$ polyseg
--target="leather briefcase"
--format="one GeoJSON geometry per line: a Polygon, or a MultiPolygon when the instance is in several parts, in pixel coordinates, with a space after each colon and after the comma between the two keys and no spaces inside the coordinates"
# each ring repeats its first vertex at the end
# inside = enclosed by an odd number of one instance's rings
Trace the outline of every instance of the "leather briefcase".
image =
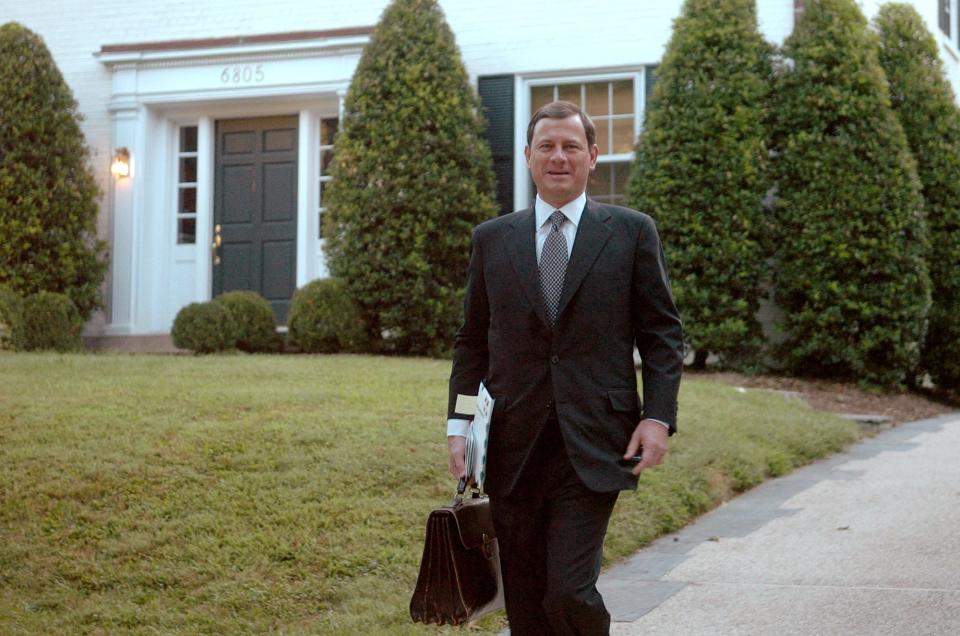
{"type": "Polygon", "coordinates": [[[414,594],[410,602],[410,614],[414,622],[460,625],[504,607],[498,545],[492,520],[488,498],[474,491],[469,498],[463,499],[464,485],[462,480],[453,504],[432,511],[428,517],[424,549],[414,594]]]}

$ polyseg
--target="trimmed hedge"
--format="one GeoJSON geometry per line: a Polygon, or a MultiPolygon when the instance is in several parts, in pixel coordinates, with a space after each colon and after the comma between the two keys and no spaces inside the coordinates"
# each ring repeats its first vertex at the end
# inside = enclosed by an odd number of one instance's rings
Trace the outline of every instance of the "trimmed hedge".
{"type": "Polygon", "coordinates": [[[237,328],[229,309],[222,303],[211,301],[202,303],[192,303],[182,308],[175,318],[171,333],[174,345],[181,349],[187,349],[199,354],[218,352],[233,349],[237,340],[237,328]]]}
{"type": "Polygon", "coordinates": [[[100,303],[100,288],[106,265],[103,255],[104,244],[96,239],[99,190],[87,165],[88,151],[80,128],[76,102],[42,39],[24,26],[12,22],[0,26],[0,238],[0,282],[23,296],[42,291],[59,292],[69,296],[85,320],[100,303]]]}
{"type": "Polygon", "coordinates": [[[217,296],[214,301],[224,306],[230,313],[236,329],[236,349],[252,353],[278,351],[282,342],[276,331],[276,321],[270,305],[262,296],[252,291],[230,291],[217,296]]]}
{"type": "Polygon", "coordinates": [[[374,347],[380,351],[432,355],[449,351],[461,314],[462,292],[468,264],[471,227],[495,214],[494,183],[489,148],[481,136],[483,125],[479,102],[466,73],[452,33],[436,0],[394,0],[386,9],[363,52],[346,97],[342,129],[336,138],[331,187],[325,194],[325,246],[332,274],[341,279],[360,310],[374,347]]]}
{"type": "Polygon", "coordinates": [[[766,252],[762,239],[767,228],[762,202],[768,187],[765,111],[772,80],[769,46],[758,31],[755,0],[686,0],[657,73],[658,81],[645,116],[644,130],[638,142],[627,194],[627,204],[655,217],[670,269],[674,294],[684,322],[685,339],[696,352],[697,366],[702,366],[709,352],[717,353],[727,365],[738,366],[754,362],[762,342],[762,330],[756,316],[764,290],[766,252]]]}
{"type": "Polygon", "coordinates": [[[23,349],[30,351],[53,350],[61,352],[78,351],[82,349],[82,339],[81,335],[84,321],[76,307],[69,297],[59,293],[42,291],[26,297],[23,301],[23,349]]]}
{"type": "Polygon", "coordinates": [[[926,225],[916,168],[903,131],[891,106],[886,80],[877,58],[877,40],[854,0],[809,0],[784,48],[785,63],[778,78],[773,100],[777,223],[777,302],[785,310],[785,339],[778,356],[793,373],[851,379],[874,385],[902,385],[916,367],[925,333],[925,319],[930,301],[930,285],[926,263],[926,225]]]}
{"type": "Polygon", "coordinates": [[[315,280],[296,291],[291,302],[288,321],[290,343],[305,352],[313,353],[357,352],[366,349],[368,344],[362,318],[356,305],[350,297],[341,281],[332,278],[315,280]]]}
{"type": "Polygon", "coordinates": [[[0,350],[14,351],[23,348],[23,299],[7,288],[0,286],[0,350]]]}
{"type": "Polygon", "coordinates": [[[939,46],[916,9],[906,4],[888,4],[881,8],[875,20],[880,39],[879,59],[889,83],[892,105],[900,120],[917,163],[925,201],[931,248],[928,263],[932,285],[932,304],[929,315],[929,326],[921,355],[920,370],[929,373],[934,382],[944,388],[960,388],[960,113],[938,53],[939,46]]]}

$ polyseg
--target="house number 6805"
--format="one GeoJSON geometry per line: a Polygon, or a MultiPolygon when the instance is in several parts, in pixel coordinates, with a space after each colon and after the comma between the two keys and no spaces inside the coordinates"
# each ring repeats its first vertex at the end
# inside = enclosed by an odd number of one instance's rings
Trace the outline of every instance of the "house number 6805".
{"type": "Polygon", "coordinates": [[[245,65],[229,66],[224,68],[220,76],[221,82],[225,84],[233,84],[257,82],[258,83],[264,81],[264,74],[261,63],[255,66],[251,65],[245,65]]]}

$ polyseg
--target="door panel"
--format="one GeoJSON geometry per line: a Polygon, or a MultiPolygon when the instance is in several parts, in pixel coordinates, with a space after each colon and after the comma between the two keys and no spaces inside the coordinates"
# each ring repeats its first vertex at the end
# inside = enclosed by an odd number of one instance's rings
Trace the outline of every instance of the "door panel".
{"type": "Polygon", "coordinates": [[[213,296],[227,291],[252,290],[269,300],[279,324],[285,323],[290,299],[295,289],[296,254],[297,148],[297,116],[217,121],[217,142],[214,223],[220,230],[219,264],[215,261],[213,280],[213,296]]]}

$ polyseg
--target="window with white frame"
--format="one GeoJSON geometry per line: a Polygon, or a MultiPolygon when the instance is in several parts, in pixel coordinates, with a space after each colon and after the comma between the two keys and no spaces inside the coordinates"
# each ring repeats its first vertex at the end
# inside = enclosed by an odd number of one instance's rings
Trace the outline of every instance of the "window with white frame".
{"type": "MultiPolygon", "coordinates": [[[[599,154],[598,163],[588,182],[587,193],[591,198],[600,202],[621,204],[624,198],[634,147],[639,131],[640,120],[636,98],[640,80],[638,72],[629,75],[593,81],[567,81],[559,80],[530,82],[530,114],[551,101],[564,100],[577,104],[588,113],[596,127],[599,154]]],[[[535,191],[531,186],[531,200],[535,191]]]]}
{"type": "Polygon", "coordinates": [[[196,240],[197,194],[197,151],[198,127],[194,125],[179,127],[177,155],[177,179],[176,208],[177,244],[195,244],[196,240]]]}
{"type": "Polygon", "coordinates": [[[319,151],[320,155],[319,168],[319,178],[318,199],[319,203],[318,218],[318,237],[323,239],[323,215],[326,210],[324,199],[326,187],[332,179],[330,169],[334,153],[334,140],[339,124],[338,117],[322,118],[320,122],[320,138],[319,151]]]}

